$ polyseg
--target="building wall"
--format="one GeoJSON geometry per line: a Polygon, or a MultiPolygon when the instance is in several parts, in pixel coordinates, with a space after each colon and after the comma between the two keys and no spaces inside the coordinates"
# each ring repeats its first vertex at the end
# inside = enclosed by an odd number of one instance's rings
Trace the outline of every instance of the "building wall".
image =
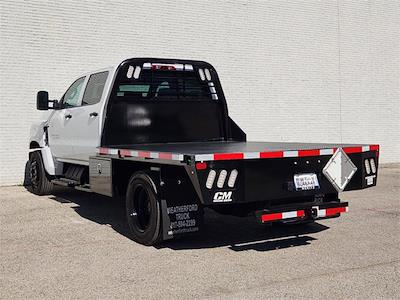
{"type": "Polygon", "coordinates": [[[232,116],[247,133],[249,140],[327,142],[381,143],[381,162],[399,162],[400,145],[399,130],[400,110],[399,106],[400,50],[400,7],[398,1],[133,1],[19,1],[1,0],[1,24],[0,163],[0,185],[18,184],[22,181],[27,154],[29,127],[41,114],[35,110],[36,91],[43,89],[48,90],[52,98],[59,98],[70,84],[79,74],[113,64],[124,58],[139,56],[198,59],[212,63],[219,72],[232,116]]]}

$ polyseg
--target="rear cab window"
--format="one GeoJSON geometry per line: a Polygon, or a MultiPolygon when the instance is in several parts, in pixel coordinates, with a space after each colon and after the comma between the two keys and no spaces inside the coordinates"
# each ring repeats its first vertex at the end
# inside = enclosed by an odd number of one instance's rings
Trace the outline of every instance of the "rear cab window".
{"type": "Polygon", "coordinates": [[[109,72],[107,71],[103,71],[105,72],[101,72],[90,75],[83,97],[82,101],[82,105],[92,105],[100,102],[104,91],[105,84],[107,80],[109,72]]]}
{"type": "Polygon", "coordinates": [[[128,98],[133,101],[137,100],[150,101],[207,101],[218,100],[217,90],[212,79],[211,71],[207,68],[197,68],[189,64],[167,64],[145,63],[141,65],[126,65],[122,67],[118,75],[117,81],[114,87],[113,95],[117,98],[128,98]]]}

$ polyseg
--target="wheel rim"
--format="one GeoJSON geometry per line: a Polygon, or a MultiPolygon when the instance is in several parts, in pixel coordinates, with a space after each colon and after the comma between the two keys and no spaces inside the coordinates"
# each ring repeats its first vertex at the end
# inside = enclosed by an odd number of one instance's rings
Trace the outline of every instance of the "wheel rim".
{"type": "Polygon", "coordinates": [[[30,165],[30,174],[31,184],[34,189],[38,189],[37,188],[39,184],[40,178],[38,167],[38,162],[35,160],[33,160],[30,165]]]}
{"type": "Polygon", "coordinates": [[[133,196],[133,207],[132,212],[130,215],[133,219],[136,226],[139,231],[143,232],[147,230],[150,224],[151,214],[152,212],[150,198],[149,194],[146,188],[142,185],[137,185],[134,191],[133,196]]]}

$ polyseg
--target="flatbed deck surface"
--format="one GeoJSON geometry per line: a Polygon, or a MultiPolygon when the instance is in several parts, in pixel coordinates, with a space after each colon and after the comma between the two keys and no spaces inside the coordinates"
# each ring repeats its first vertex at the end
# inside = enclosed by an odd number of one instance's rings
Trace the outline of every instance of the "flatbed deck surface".
{"type": "Polygon", "coordinates": [[[192,155],[216,153],[235,153],[254,152],[277,151],[290,151],[301,150],[324,149],[343,147],[361,147],[361,144],[338,144],[316,143],[303,143],[281,142],[230,142],[222,141],[220,142],[208,142],[186,143],[175,143],[153,144],[116,145],[106,146],[110,148],[126,149],[142,151],[157,152],[178,153],[186,155],[192,155]]]}

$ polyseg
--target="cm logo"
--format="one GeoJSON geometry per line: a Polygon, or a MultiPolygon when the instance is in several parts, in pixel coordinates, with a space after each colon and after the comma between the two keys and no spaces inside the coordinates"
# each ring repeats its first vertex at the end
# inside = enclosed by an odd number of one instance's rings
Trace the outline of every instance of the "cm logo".
{"type": "Polygon", "coordinates": [[[232,198],[232,191],[228,191],[230,192],[216,192],[213,199],[213,202],[230,202],[232,201],[231,196],[232,198]]]}

